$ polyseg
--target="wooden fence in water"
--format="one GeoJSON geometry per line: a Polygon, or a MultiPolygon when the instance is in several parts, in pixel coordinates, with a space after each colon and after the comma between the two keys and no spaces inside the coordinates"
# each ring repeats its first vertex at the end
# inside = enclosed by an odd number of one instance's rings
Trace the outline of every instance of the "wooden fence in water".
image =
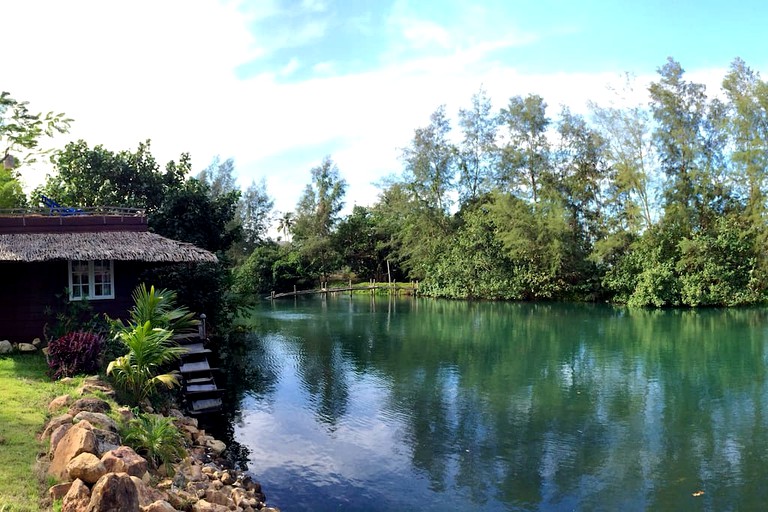
{"type": "Polygon", "coordinates": [[[293,292],[287,292],[277,293],[273,291],[266,299],[270,300],[287,297],[294,297],[302,295],[322,294],[349,293],[350,295],[355,292],[369,292],[373,294],[380,290],[386,291],[390,294],[395,295],[403,294],[408,295],[417,295],[419,287],[418,281],[414,281],[409,283],[402,283],[392,282],[382,283],[372,280],[367,283],[360,283],[352,285],[351,280],[347,286],[335,287],[329,287],[327,282],[322,284],[320,288],[304,290],[297,290],[295,285],[293,292]]]}

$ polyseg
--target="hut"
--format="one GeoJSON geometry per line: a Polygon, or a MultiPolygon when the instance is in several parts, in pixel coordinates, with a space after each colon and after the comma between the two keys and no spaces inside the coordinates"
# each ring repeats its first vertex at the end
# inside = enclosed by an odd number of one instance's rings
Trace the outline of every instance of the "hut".
{"type": "Polygon", "coordinates": [[[131,292],[139,282],[139,276],[151,266],[170,263],[216,262],[216,255],[190,244],[170,239],[148,231],[146,216],[142,210],[121,208],[94,209],[58,209],[0,211],[0,274],[2,281],[0,296],[0,339],[24,342],[44,335],[45,327],[68,302],[86,300],[95,313],[106,313],[113,317],[123,317],[131,305],[131,292]]]}

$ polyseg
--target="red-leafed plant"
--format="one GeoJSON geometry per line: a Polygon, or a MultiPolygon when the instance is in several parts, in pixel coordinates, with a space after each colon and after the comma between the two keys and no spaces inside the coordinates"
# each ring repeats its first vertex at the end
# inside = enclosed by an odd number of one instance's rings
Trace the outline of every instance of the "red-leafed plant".
{"type": "Polygon", "coordinates": [[[48,343],[48,356],[49,374],[55,379],[73,376],[79,374],[92,374],[99,370],[99,357],[104,345],[104,337],[90,332],[77,331],[68,333],[48,343]]]}

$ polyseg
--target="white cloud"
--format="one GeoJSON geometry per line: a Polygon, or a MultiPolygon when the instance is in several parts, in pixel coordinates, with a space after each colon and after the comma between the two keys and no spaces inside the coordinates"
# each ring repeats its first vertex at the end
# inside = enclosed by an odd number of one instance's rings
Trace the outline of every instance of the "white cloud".
{"type": "Polygon", "coordinates": [[[449,32],[443,27],[436,23],[426,20],[407,19],[402,21],[402,33],[406,40],[412,45],[417,48],[423,48],[435,45],[445,48],[449,48],[451,40],[449,32]]]}
{"type": "Polygon", "coordinates": [[[289,76],[300,68],[300,63],[298,59],[294,57],[281,69],[279,74],[282,76],[289,76]]]}
{"type": "MultiPolygon", "coordinates": [[[[161,164],[188,150],[198,171],[206,166],[214,155],[234,158],[243,186],[264,176],[278,210],[292,210],[309,177],[309,171],[330,150],[322,150],[291,167],[274,164],[276,156],[331,144],[337,148],[332,155],[349,184],[347,204],[369,204],[376,200],[376,190],[369,184],[400,168],[400,149],[408,144],[415,128],[427,124],[431,111],[445,102],[451,115],[469,104],[471,96],[483,84],[498,110],[512,95],[536,93],[544,97],[555,115],[561,103],[583,113],[587,99],[599,100],[607,82],[619,80],[619,73],[583,74],[525,74],[506,63],[488,60],[496,50],[525,43],[535,37],[519,35],[496,40],[466,41],[443,56],[417,59],[402,58],[376,70],[340,76],[328,76],[336,68],[332,60],[314,66],[320,77],[289,84],[278,82],[279,68],[242,80],[235,75],[239,66],[275,51],[279,42],[266,40],[252,29],[254,22],[271,19],[280,9],[266,2],[258,12],[244,14],[241,4],[201,0],[196,2],[136,0],[130,3],[92,2],[13,2],[4,6],[4,18],[15,20],[4,24],[4,40],[16,42],[4,54],[2,90],[8,90],[18,99],[29,100],[34,111],[61,110],[75,119],[70,136],[58,139],[62,142],[78,138],[116,150],[135,148],[138,142],[151,137],[153,153],[161,164]],[[265,168],[267,158],[274,167],[265,168]]],[[[298,35],[305,38],[319,37],[325,29],[321,22],[298,35]]],[[[282,67],[283,74],[293,72],[300,63],[299,56],[282,67]]],[[[695,80],[701,76],[722,78],[724,70],[689,75],[695,80]]],[[[32,186],[42,179],[42,173],[24,172],[32,186]]],[[[443,42],[444,35],[426,30],[424,37],[443,42]]]]}

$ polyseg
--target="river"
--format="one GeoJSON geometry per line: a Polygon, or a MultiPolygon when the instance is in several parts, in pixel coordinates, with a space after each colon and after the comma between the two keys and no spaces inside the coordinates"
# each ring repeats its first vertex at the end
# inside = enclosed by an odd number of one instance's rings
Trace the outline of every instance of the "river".
{"type": "Polygon", "coordinates": [[[632,310],[601,305],[481,303],[361,296],[333,296],[265,302],[254,308],[243,322],[243,333],[224,354],[231,409],[230,436],[240,456],[264,486],[269,501],[285,511],[606,510],[764,510],[768,493],[765,477],[768,466],[768,384],[766,380],[768,317],[763,309],[700,310],[632,310]]]}

